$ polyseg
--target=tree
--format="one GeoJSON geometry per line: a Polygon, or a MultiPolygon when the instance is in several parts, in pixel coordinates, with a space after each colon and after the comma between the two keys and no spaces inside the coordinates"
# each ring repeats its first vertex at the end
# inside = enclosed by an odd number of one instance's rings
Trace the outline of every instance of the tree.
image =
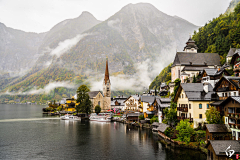
{"type": "Polygon", "coordinates": [[[95,113],[97,113],[97,114],[101,112],[101,107],[98,105],[96,105],[95,108],[95,113]]]}
{"type": "Polygon", "coordinates": [[[178,140],[185,142],[188,144],[190,142],[191,138],[191,137],[194,133],[194,131],[192,127],[191,127],[188,119],[184,119],[186,120],[181,120],[179,124],[176,127],[177,132],[178,130],[177,138],[178,136],[178,140]]]}
{"type": "Polygon", "coordinates": [[[218,124],[222,123],[221,116],[220,117],[220,112],[218,111],[217,110],[215,107],[210,107],[210,109],[205,112],[205,113],[207,120],[208,124],[218,124]]]}
{"type": "Polygon", "coordinates": [[[88,87],[85,85],[81,85],[77,90],[77,103],[80,103],[76,106],[77,114],[78,112],[87,113],[85,114],[89,115],[87,114],[91,112],[91,101],[89,96],[88,93],[90,91],[88,87]]]}
{"type": "Polygon", "coordinates": [[[196,83],[197,82],[196,79],[195,75],[194,75],[192,83],[196,83]]]}

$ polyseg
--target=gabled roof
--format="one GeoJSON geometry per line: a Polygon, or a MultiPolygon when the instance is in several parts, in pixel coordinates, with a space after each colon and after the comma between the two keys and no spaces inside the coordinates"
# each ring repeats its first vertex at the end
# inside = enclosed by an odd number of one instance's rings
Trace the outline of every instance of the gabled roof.
{"type": "MultiPolygon", "coordinates": [[[[222,155],[226,156],[226,152],[225,152],[228,147],[230,146],[230,149],[228,150],[233,150],[235,151],[234,155],[239,154],[240,152],[240,142],[235,140],[210,140],[206,146],[206,148],[211,144],[214,151],[217,156],[222,155]]],[[[234,157],[233,155],[232,157],[234,157]]]]}
{"type": "Polygon", "coordinates": [[[102,94],[101,91],[90,91],[92,92],[88,92],[90,98],[92,98],[96,97],[99,92],[102,94]]]}
{"type": "Polygon", "coordinates": [[[157,122],[153,122],[152,125],[153,126],[159,126],[161,124],[157,122]]]}
{"type": "Polygon", "coordinates": [[[124,102],[124,103],[132,97],[137,101],[139,100],[140,96],[138,95],[132,95],[128,97],[124,102]]]}
{"type": "Polygon", "coordinates": [[[234,100],[235,101],[240,104],[240,96],[231,96],[226,99],[227,100],[221,101],[223,102],[219,105],[223,106],[230,101],[234,100]]]}
{"type": "Polygon", "coordinates": [[[142,102],[146,102],[152,104],[154,101],[155,100],[155,96],[141,96],[141,100],[142,102]]]}
{"type": "Polygon", "coordinates": [[[214,89],[212,90],[216,91],[216,90],[223,80],[226,80],[237,88],[240,88],[239,83],[240,85],[240,77],[225,76],[221,77],[221,78],[215,85],[214,89]]]}
{"type": "Polygon", "coordinates": [[[240,56],[240,49],[236,49],[234,55],[233,53],[232,58],[230,64],[233,64],[236,58],[236,57],[240,56]]]}
{"type": "Polygon", "coordinates": [[[163,132],[169,127],[171,127],[169,125],[162,123],[160,123],[157,129],[158,131],[163,132]]]}
{"type": "Polygon", "coordinates": [[[181,52],[177,52],[172,66],[173,67],[177,65],[200,65],[213,66],[215,65],[220,66],[220,55],[219,57],[218,53],[197,53],[181,52]]]}
{"type": "Polygon", "coordinates": [[[196,66],[186,66],[181,70],[184,71],[204,71],[202,70],[209,68],[206,66],[198,66],[200,67],[196,66]]]}
{"type": "Polygon", "coordinates": [[[225,57],[232,57],[234,54],[236,50],[236,48],[230,48],[230,49],[227,56],[225,57]]]}
{"type": "Polygon", "coordinates": [[[216,133],[216,132],[220,133],[224,133],[229,132],[229,131],[225,124],[206,124],[206,127],[210,133],[216,133]]]}
{"type": "Polygon", "coordinates": [[[174,98],[175,103],[177,101],[177,97],[179,97],[179,93],[180,95],[182,88],[186,94],[187,97],[189,101],[210,101],[211,99],[211,95],[214,93],[211,84],[207,84],[208,86],[208,92],[206,93],[203,89],[203,84],[201,83],[181,83],[179,88],[178,89],[177,93],[174,98]]]}

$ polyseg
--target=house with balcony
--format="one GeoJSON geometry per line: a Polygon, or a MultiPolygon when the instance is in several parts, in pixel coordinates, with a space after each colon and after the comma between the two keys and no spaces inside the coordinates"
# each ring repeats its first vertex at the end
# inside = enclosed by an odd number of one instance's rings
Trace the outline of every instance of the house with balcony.
{"type": "Polygon", "coordinates": [[[239,77],[240,75],[240,49],[236,49],[234,54],[232,56],[230,64],[233,65],[233,70],[236,77],[239,77]]]}
{"type": "Polygon", "coordinates": [[[204,84],[200,83],[181,83],[174,98],[174,102],[177,103],[177,116],[178,120],[183,120],[188,118],[189,122],[193,122],[193,127],[196,128],[204,123],[206,123],[206,118],[205,114],[206,110],[208,110],[210,106],[211,101],[212,103],[211,95],[214,94],[213,89],[211,85],[207,83],[204,84]]]}
{"type": "Polygon", "coordinates": [[[229,97],[220,105],[224,106],[224,123],[228,125],[229,125],[230,128],[232,132],[232,136],[233,140],[240,140],[240,97],[238,96],[233,96],[229,97]]]}
{"type": "Polygon", "coordinates": [[[216,83],[219,81],[222,76],[230,76],[230,74],[225,68],[228,66],[224,65],[220,68],[207,68],[203,70],[203,73],[202,71],[200,75],[201,77],[201,83],[210,83],[214,89],[216,83]]]}
{"type": "Polygon", "coordinates": [[[139,108],[139,100],[140,96],[138,95],[133,95],[129,96],[123,103],[124,103],[123,111],[130,110],[134,111],[138,111],[143,112],[142,108],[139,108]]]}

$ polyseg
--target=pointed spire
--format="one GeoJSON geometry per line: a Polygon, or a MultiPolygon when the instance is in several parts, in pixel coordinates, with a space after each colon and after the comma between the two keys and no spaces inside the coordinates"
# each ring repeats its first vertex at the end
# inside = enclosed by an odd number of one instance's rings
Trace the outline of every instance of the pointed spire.
{"type": "Polygon", "coordinates": [[[104,80],[105,84],[106,84],[109,79],[110,82],[109,77],[108,64],[108,58],[106,58],[106,63],[105,76],[104,80]]]}

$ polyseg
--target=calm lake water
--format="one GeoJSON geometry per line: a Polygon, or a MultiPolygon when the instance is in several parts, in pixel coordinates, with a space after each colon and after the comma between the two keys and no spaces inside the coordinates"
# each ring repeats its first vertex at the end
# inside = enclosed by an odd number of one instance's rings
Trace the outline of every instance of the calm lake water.
{"type": "Polygon", "coordinates": [[[182,150],[170,148],[165,148],[162,144],[158,142],[158,135],[147,129],[134,128],[121,123],[111,122],[106,123],[83,121],[68,121],[60,120],[56,117],[43,117],[42,112],[42,108],[45,106],[31,105],[10,105],[0,104],[0,159],[52,159],[56,160],[65,159],[148,159],[171,160],[205,160],[206,156],[205,155],[193,150],[182,150]]]}

